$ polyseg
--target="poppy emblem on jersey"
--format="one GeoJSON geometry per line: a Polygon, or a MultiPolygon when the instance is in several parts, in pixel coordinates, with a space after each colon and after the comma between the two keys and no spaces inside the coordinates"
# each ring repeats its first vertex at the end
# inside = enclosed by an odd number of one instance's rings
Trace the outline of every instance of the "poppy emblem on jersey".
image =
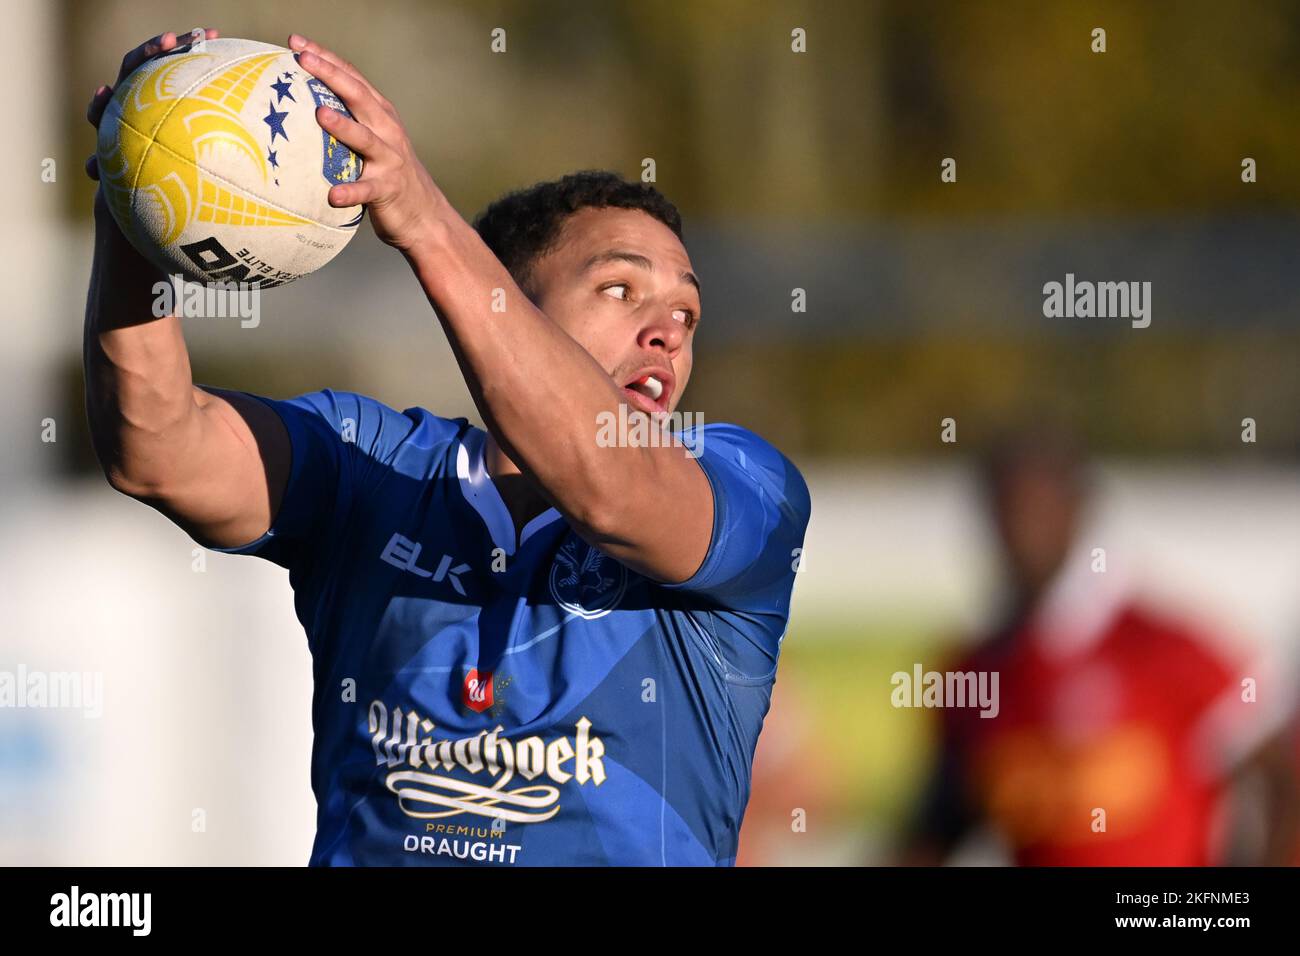
{"type": "Polygon", "coordinates": [[[471,669],[465,677],[462,687],[462,702],[473,711],[482,712],[492,707],[493,703],[493,676],[491,672],[480,672],[476,669],[471,669]]]}
{"type": "Polygon", "coordinates": [[[576,536],[570,535],[557,553],[550,572],[549,581],[552,596],[560,607],[587,620],[601,617],[617,607],[625,592],[627,584],[627,571],[622,565],[606,556],[576,536]]]}

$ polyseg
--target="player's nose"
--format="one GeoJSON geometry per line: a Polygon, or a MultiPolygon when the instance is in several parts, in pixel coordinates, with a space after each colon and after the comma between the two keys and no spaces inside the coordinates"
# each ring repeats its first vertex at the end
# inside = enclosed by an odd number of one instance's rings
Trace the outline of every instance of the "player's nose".
{"type": "Polygon", "coordinates": [[[670,353],[674,353],[680,349],[685,338],[686,329],[684,323],[674,318],[672,309],[666,306],[655,305],[647,309],[647,314],[639,332],[638,343],[642,348],[658,347],[664,349],[670,353]]]}

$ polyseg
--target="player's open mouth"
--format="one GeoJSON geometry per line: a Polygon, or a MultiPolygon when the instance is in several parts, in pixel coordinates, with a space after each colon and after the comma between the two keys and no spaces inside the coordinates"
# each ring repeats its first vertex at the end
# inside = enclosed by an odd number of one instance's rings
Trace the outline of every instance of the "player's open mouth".
{"type": "Polygon", "coordinates": [[[669,401],[674,383],[671,374],[662,369],[650,369],[643,372],[623,385],[623,391],[630,404],[649,414],[666,413],[669,407],[669,401]]]}

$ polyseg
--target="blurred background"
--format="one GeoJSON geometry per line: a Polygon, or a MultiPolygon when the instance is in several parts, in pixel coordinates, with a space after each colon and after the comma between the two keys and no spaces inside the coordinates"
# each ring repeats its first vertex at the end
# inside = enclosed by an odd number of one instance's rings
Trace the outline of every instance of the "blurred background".
{"type": "MultiPolygon", "coordinates": [[[[94,463],[85,426],[80,357],[94,187],[80,168],[95,143],[83,111],[95,85],[113,82],[122,53],[155,33],[200,25],[275,44],[300,31],[354,61],[396,105],[433,177],[467,219],[503,191],[589,167],[636,177],[653,157],[658,187],[681,208],[687,247],[707,291],[686,410],[753,428],[797,462],[812,488],[813,516],[740,850],[742,864],[1102,862],[1165,863],[1294,859],[1295,651],[1300,642],[1300,124],[1300,5],[1252,0],[1234,4],[814,2],[248,2],[17,0],[6,5],[11,67],[23,94],[10,101],[11,210],[0,229],[6,288],[0,355],[0,670],[101,674],[102,713],[0,706],[0,864],[304,864],[311,844],[309,659],[284,572],[266,562],[202,552],[157,513],[110,490],[94,463]],[[897,706],[893,674],[961,667],[964,660],[1002,673],[1001,717],[985,721],[934,708],[897,706]],[[1043,283],[1079,280],[1151,282],[1151,327],[1113,318],[1044,318],[1043,283]],[[989,483],[984,463],[1009,432],[1022,436],[989,483]],[[491,53],[492,29],[506,30],[507,52],[491,53]],[[956,159],[956,182],[940,181],[943,159],[956,159]],[[793,289],[806,290],[807,311],[791,311],[793,289]],[[1242,182],[1243,159],[1254,159],[1258,181],[1242,182]],[[792,30],[806,31],[806,52],[792,52],[792,30]],[[1073,439],[1068,453],[1033,435],[1073,439]]],[[[479,421],[443,337],[405,263],[364,230],[324,272],[265,295],[257,329],[229,319],[185,320],[196,382],[286,397],[326,386],[479,421]]]]}

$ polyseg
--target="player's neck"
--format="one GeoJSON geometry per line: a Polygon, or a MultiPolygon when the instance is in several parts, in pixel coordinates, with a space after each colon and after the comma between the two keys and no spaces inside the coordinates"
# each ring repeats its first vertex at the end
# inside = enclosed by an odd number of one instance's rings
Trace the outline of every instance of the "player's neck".
{"type": "Polygon", "coordinates": [[[484,450],[484,461],[489,476],[511,515],[517,540],[520,533],[527,523],[550,507],[549,503],[509,457],[503,452],[489,431],[484,450]]]}

